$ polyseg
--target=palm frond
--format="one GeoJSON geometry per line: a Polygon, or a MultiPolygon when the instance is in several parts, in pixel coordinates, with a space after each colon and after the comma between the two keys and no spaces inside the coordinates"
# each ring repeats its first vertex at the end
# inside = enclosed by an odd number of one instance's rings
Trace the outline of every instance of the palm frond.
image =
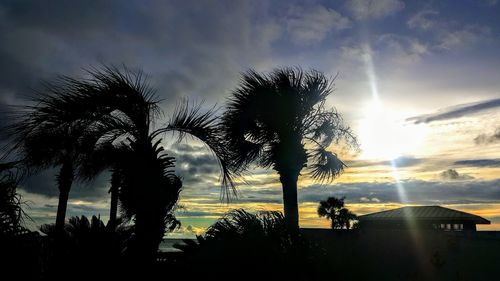
{"type": "Polygon", "coordinates": [[[212,108],[207,111],[202,111],[201,104],[195,104],[191,105],[187,100],[177,105],[176,110],[166,126],[155,131],[152,135],[154,137],[161,134],[169,132],[177,134],[177,141],[180,141],[189,136],[199,140],[206,145],[216,158],[221,172],[220,175],[222,186],[222,197],[229,200],[231,196],[236,196],[237,194],[234,183],[233,178],[238,174],[238,170],[235,165],[227,148],[226,142],[223,137],[221,132],[222,130],[217,122],[216,109],[212,108]]]}
{"type": "Polygon", "coordinates": [[[233,151],[233,159],[242,169],[246,169],[251,162],[264,167],[271,167],[276,170],[287,170],[300,171],[308,160],[315,162],[312,166],[312,177],[322,180],[331,180],[338,176],[345,166],[334,153],[328,153],[321,147],[327,147],[333,143],[340,145],[347,144],[349,148],[357,147],[356,139],[349,127],[345,125],[341,115],[333,109],[329,110],[325,109],[326,98],[333,92],[335,78],[329,80],[323,73],[314,70],[304,71],[300,67],[276,69],[269,74],[260,74],[253,70],[243,73],[239,86],[233,93],[227,104],[226,110],[222,118],[226,136],[233,151]],[[311,153],[306,153],[305,142],[312,142],[316,149],[311,153]]]}
{"type": "Polygon", "coordinates": [[[313,153],[313,161],[315,162],[310,165],[311,175],[313,178],[323,182],[327,181],[331,181],[338,177],[343,171],[346,166],[337,156],[337,155],[319,146],[313,153]]]}

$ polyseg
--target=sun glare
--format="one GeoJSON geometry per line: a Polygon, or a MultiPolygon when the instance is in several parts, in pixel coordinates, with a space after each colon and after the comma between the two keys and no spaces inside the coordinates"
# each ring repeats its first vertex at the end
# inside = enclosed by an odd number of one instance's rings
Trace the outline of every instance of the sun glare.
{"type": "Polygon", "coordinates": [[[404,121],[404,117],[400,116],[389,108],[384,106],[381,101],[377,99],[373,99],[371,103],[367,105],[365,111],[365,116],[361,121],[359,127],[359,136],[362,153],[360,158],[367,159],[391,160],[404,155],[410,155],[414,154],[419,144],[425,135],[424,126],[409,124],[404,121]]]}

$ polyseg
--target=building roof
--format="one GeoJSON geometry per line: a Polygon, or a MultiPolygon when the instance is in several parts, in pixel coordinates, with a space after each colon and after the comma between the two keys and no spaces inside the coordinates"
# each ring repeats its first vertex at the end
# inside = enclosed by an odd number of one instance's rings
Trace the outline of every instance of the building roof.
{"type": "Polygon", "coordinates": [[[477,224],[489,224],[491,222],[479,216],[460,211],[455,210],[439,206],[412,206],[410,207],[404,207],[396,209],[379,212],[363,215],[358,217],[360,221],[394,221],[410,219],[420,221],[458,221],[471,222],[477,224]]]}

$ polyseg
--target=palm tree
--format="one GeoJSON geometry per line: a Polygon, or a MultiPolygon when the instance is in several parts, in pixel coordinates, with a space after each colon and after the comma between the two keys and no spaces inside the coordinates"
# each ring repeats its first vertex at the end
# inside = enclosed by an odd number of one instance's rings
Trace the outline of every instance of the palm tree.
{"type": "Polygon", "coordinates": [[[250,163],[255,163],[263,167],[274,169],[278,174],[282,187],[285,218],[292,229],[298,229],[297,180],[304,167],[309,168],[311,177],[322,181],[331,181],[340,175],[346,165],[334,153],[327,150],[331,144],[341,144],[356,147],[356,141],[349,127],[345,125],[340,114],[333,109],[325,109],[326,98],[332,91],[332,82],[318,71],[305,72],[298,68],[275,69],[269,76],[251,70],[244,74],[240,84],[230,98],[222,121],[226,137],[233,152],[234,164],[242,171],[246,169],[250,163]]]}
{"type": "Polygon", "coordinates": [[[17,186],[20,178],[20,174],[15,162],[6,162],[4,163],[0,163],[0,237],[6,238],[5,237],[18,235],[26,232],[26,229],[22,225],[23,217],[24,213],[21,206],[23,204],[21,195],[17,193],[17,186]]]}
{"type": "Polygon", "coordinates": [[[342,198],[330,197],[326,200],[322,202],[321,200],[317,212],[320,217],[324,217],[331,220],[331,229],[351,229],[351,221],[356,220],[357,216],[346,208],[344,207],[344,203],[345,197],[342,198]]]}
{"type": "MultiPolygon", "coordinates": [[[[89,106],[88,111],[97,112],[100,117],[91,125],[92,135],[102,136],[94,149],[93,155],[103,152],[112,157],[102,157],[104,166],[111,165],[113,171],[112,181],[119,181],[120,189],[118,194],[125,217],[134,219],[136,240],[130,248],[142,251],[138,255],[152,257],[163,237],[166,224],[171,217],[170,213],[175,206],[182,184],[180,180],[173,172],[174,158],[167,155],[162,146],[160,136],[168,132],[177,132],[179,141],[187,135],[197,138],[207,145],[217,158],[221,168],[221,177],[223,186],[232,188],[232,173],[226,150],[223,146],[222,137],[218,134],[213,109],[202,113],[200,105],[191,106],[187,103],[180,104],[167,124],[155,130],[152,124],[159,111],[153,93],[140,73],[122,72],[113,68],[107,68],[103,71],[91,72],[93,79],[91,80],[93,91],[89,92],[85,91],[83,95],[91,103],[100,105],[94,109],[89,106]],[[100,98],[101,102],[94,102],[100,98]]],[[[94,116],[88,113],[84,116],[94,116]]]]}
{"type": "MultiPolygon", "coordinates": [[[[80,120],[75,121],[67,119],[68,112],[65,111],[63,100],[58,98],[68,91],[74,91],[74,88],[66,88],[67,84],[54,84],[46,83],[43,91],[31,101],[34,105],[23,106],[14,116],[15,122],[7,128],[7,135],[12,138],[13,143],[11,151],[15,151],[22,164],[32,172],[37,172],[41,170],[53,167],[59,167],[59,171],[56,177],[59,193],[59,200],[56,218],[56,230],[61,233],[64,227],[67,204],[71,187],[80,166],[85,160],[85,152],[89,147],[88,138],[82,138],[85,134],[88,125],[80,120]]],[[[62,81],[68,83],[70,81],[62,81]]]]}
{"type": "Polygon", "coordinates": [[[95,148],[90,154],[86,162],[82,164],[81,174],[84,180],[90,181],[105,170],[110,170],[111,174],[110,183],[110,188],[109,192],[111,196],[110,204],[109,223],[111,225],[118,221],[118,201],[120,188],[122,184],[122,179],[121,170],[118,165],[124,161],[126,161],[127,151],[127,147],[123,146],[117,146],[110,143],[105,143],[95,148]]]}
{"type": "MultiPolygon", "coordinates": [[[[38,139],[47,140],[46,134],[60,138],[71,136],[70,140],[66,141],[71,150],[56,142],[48,146],[53,153],[44,155],[35,159],[42,159],[43,165],[34,165],[34,161],[24,161],[28,166],[47,167],[47,163],[54,164],[64,163],[61,175],[69,174],[71,180],[75,175],[88,180],[105,169],[112,169],[112,190],[119,186],[118,196],[124,217],[135,221],[135,235],[129,249],[135,252],[137,257],[153,258],[167,226],[172,220],[172,212],[183,184],[173,171],[174,158],[167,155],[161,144],[161,136],[169,132],[178,132],[177,137],[181,140],[187,135],[193,136],[206,144],[217,158],[221,167],[222,185],[231,190],[233,173],[229,164],[227,151],[223,145],[222,137],[218,134],[214,110],[203,112],[200,105],[192,106],[187,103],[180,104],[167,124],[155,130],[152,124],[161,112],[153,90],[148,85],[141,72],[124,71],[110,67],[105,67],[101,70],[93,69],[88,72],[90,78],[84,80],[62,77],[57,84],[48,84],[49,92],[41,95],[36,105],[28,108],[29,113],[13,126],[11,135],[15,137],[15,147],[26,160],[31,160],[45,142],[39,143],[28,141],[33,133],[38,139]],[[67,162],[52,160],[53,154],[66,156],[62,158],[67,162]],[[71,173],[62,173],[68,169],[71,173]]],[[[67,197],[59,205],[67,204],[67,197]]],[[[58,221],[64,226],[64,218],[58,221]]],[[[112,198],[117,195],[113,191],[112,198]]]]}

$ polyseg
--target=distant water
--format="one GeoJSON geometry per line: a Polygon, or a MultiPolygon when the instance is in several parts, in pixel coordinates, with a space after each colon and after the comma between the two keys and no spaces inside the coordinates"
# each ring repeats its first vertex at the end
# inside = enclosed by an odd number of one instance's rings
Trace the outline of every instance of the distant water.
{"type": "Polygon", "coordinates": [[[159,250],[163,252],[181,252],[180,250],[173,247],[174,244],[184,244],[183,241],[183,239],[169,238],[171,239],[165,239],[161,242],[159,246],[159,250]]]}

